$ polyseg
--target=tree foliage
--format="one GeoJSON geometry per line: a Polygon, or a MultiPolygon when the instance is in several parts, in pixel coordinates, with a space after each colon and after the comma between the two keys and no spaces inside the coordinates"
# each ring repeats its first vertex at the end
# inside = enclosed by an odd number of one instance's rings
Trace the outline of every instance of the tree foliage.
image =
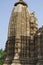
{"type": "Polygon", "coordinates": [[[4,50],[0,49],[0,65],[4,64],[3,63],[5,52],[4,50]]]}

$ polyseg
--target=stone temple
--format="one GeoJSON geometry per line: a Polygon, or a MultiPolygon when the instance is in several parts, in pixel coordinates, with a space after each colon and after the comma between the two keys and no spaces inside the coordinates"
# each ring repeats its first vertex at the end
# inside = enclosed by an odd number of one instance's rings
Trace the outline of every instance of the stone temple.
{"type": "Polygon", "coordinates": [[[14,7],[12,11],[9,24],[8,31],[8,36],[6,44],[6,49],[5,47],[6,52],[5,57],[3,64],[4,65],[43,65],[43,26],[40,28],[38,28],[38,22],[34,12],[31,13],[28,9],[28,6],[26,2],[22,0],[20,0],[14,4],[14,7]]]}

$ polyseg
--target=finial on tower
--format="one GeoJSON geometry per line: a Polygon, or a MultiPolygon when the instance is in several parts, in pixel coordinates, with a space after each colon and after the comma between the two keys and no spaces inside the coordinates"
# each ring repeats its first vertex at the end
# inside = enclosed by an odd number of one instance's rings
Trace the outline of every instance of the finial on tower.
{"type": "Polygon", "coordinates": [[[24,0],[20,0],[18,1],[22,1],[24,0]]]}
{"type": "Polygon", "coordinates": [[[17,2],[13,5],[16,6],[19,4],[21,4],[28,7],[27,3],[25,2],[23,1],[25,0],[19,0],[19,2],[17,2]]]}

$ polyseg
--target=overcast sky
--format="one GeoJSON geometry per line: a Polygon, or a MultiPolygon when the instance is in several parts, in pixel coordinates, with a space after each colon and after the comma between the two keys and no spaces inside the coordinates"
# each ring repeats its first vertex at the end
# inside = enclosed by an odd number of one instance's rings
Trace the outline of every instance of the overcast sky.
{"type": "MultiPolygon", "coordinates": [[[[10,18],[11,13],[15,2],[19,0],[0,0],[0,49],[3,48],[4,49],[5,48],[5,44],[7,39],[8,30],[8,26],[10,18]]],[[[43,0],[24,0],[26,1],[28,5],[28,9],[32,12],[33,11],[35,11],[35,14],[38,19],[38,24],[40,28],[43,24],[43,0]]]]}

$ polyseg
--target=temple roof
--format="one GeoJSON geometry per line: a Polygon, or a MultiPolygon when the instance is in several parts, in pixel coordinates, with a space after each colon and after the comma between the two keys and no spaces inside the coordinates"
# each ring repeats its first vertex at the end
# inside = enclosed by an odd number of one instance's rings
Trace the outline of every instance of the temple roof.
{"type": "Polygon", "coordinates": [[[42,32],[43,32],[43,25],[40,29],[39,27],[39,31],[42,32]]]}

